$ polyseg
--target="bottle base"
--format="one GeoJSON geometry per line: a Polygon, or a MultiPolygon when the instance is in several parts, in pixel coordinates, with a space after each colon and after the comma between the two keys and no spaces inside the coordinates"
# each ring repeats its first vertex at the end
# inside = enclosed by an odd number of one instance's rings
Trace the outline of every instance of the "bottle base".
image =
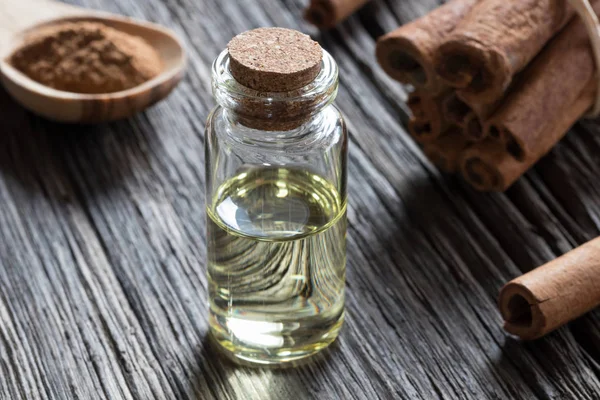
{"type": "Polygon", "coordinates": [[[295,366],[313,357],[334,342],[344,321],[344,314],[342,310],[335,318],[329,318],[325,324],[322,318],[318,319],[319,327],[314,326],[314,321],[277,322],[248,320],[239,318],[230,318],[212,314],[210,321],[212,339],[216,342],[226,356],[235,363],[247,366],[278,367],[295,366]]]}

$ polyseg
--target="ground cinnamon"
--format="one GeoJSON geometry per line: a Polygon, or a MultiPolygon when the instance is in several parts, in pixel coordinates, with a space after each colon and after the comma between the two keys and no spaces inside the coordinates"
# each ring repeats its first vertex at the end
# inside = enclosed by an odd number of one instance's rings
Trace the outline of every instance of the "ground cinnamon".
{"type": "Polygon", "coordinates": [[[91,22],[65,22],[38,29],[28,38],[23,46],[15,51],[8,60],[11,65],[35,81],[55,89],[72,92],[94,94],[122,91],[136,86],[158,75],[162,68],[162,62],[156,50],[141,38],[127,34],[99,23],[91,22]]]}
{"type": "Polygon", "coordinates": [[[544,265],[506,284],[501,291],[499,297],[499,307],[505,322],[504,326],[505,330],[526,340],[536,339],[554,330],[600,305],[600,237],[589,242],[544,265]]]}
{"type": "Polygon", "coordinates": [[[413,85],[416,89],[424,90],[433,95],[443,91],[445,86],[434,70],[433,59],[438,47],[444,39],[448,35],[473,7],[480,0],[452,0],[422,17],[412,22],[402,26],[380,38],[377,42],[376,52],[377,60],[386,73],[398,81],[413,85]]]}
{"type": "Polygon", "coordinates": [[[565,0],[482,0],[458,25],[440,47],[435,58],[436,70],[447,84],[461,90],[462,97],[483,103],[491,103],[499,99],[508,87],[514,75],[525,67],[537,54],[554,34],[560,30],[573,15],[573,11],[565,0]]]}

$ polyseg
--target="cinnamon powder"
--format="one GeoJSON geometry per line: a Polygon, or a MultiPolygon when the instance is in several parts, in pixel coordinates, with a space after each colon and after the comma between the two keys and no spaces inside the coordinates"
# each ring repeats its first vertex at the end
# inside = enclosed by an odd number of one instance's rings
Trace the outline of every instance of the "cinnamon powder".
{"type": "Polygon", "coordinates": [[[11,65],[35,81],[58,90],[81,93],[94,94],[116,92],[132,88],[158,75],[162,68],[162,61],[154,48],[140,37],[130,35],[99,23],[91,22],[66,22],[39,29],[27,39],[23,46],[12,54],[8,60],[11,65]]]}

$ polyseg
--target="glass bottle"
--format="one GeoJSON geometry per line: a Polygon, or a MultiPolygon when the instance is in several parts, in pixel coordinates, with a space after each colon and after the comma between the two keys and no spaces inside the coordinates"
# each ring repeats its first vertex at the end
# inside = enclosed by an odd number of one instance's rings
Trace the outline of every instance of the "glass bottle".
{"type": "Polygon", "coordinates": [[[242,85],[232,76],[230,54],[225,49],[213,63],[212,76],[213,93],[218,104],[208,118],[206,129],[206,180],[207,244],[211,334],[233,360],[262,364],[283,364],[313,355],[334,341],[343,322],[346,252],[346,218],[347,132],[341,113],[332,103],[337,93],[338,71],[336,63],[324,50],[320,70],[314,80],[301,88],[285,92],[261,92],[242,85]]]}

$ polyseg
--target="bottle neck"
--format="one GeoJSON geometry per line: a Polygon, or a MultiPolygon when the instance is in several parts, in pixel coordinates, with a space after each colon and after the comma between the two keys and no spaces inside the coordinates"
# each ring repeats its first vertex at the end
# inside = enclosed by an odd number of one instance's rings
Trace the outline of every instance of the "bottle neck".
{"type": "Polygon", "coordinates": [[[260,92],[244,86],[235,80],[231,74],[229,66],[229,54],[225,49],[214,62],[212,70],[212,85],[213,93],[218,104],[226,109],[234,122],[239,123],[249,128],[267,131],[286,131],[295,129],[308,121],[322,109],[333,102],[336,96],[338,87],[338,68],[334,60],[327,52],[323,51],[322,69],[314,80],[306,86],[290,92],[260,92]]]}

